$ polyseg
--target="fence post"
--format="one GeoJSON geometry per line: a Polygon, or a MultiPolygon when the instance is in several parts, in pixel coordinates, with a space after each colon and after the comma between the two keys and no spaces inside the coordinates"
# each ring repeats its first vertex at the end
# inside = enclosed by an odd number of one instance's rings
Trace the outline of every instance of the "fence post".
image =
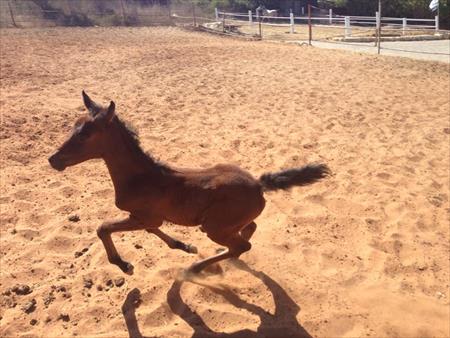
{"type": "Polygon", "coordinates": [[[122,20],[124,27],[126,24],[125,12],[124,7],[123,0],[120,0],[121,8],[122,20]]]}
{"type": "Polygon", "coordinates": [[[253,23],[252,18],[252,12],[250,9],[248,12],[249,19],[249,23],[251,27],[253,23]]]}
{"type": "Polygon", "coordinates": [[[439,31],[439,15],[436,15],[435,18],[435,30],[438,31],[439,31]]]}
{"type": "Polygon", "coordinates": [[[222,21],[223,28],[223,32],[224,34],[226,30],[225,27],[225,13],[222,13],[223,16],[222,21]]]}
{"type": "Polygon", "coordinates": [[[8,0],[8,2],[7,2],[11,18],[13,26],[16,27],[17,27],[14,17],[12,9],[10,3],[10,1],[8,0]]]}
{"type": "Polygon", "coordinates": [[[308,18],[309,34],[309,45],[311,45],[312,39],[312,31],[311,14],[311,6],[312,5],[308,4],[308,18]]]}
{"type": "Polygon", "coordinates": [[[167,6],[169,19],[173,24],[173,22],[172,19],[173,21],[171,10],[171,5],[170,0],[167,4],[167,6]]]}
{"type": "Polygon", "coordinates": [[[375,14],[376,20],[376,29],[375,36],[376,34],[375,46],[379,45],[378,44],[378,35],[379,31],[380,19],[379,13],[377,10],[375,14]]]}
{"type": "Polygon", "coordinates": [[[381,17],[382,13],[381,11],[382,9],[381,4],[381,0],[379,0],[378,3],[378,32],[377,37],[378,43],[378,54],[380,54],[381,46],[381,17]]]}
{"type": "Polygon", "coordinates": [[[402,35],[405,35],[406,34],[407,24],[407,18],[403,18],[402,21],[402,35]]]}
{"type": "Polygon", "coordinates": [[[329,24],[332,25],[333,20],[332,16],[333,10],[331,9],[329,9],[329,24]]]}
{"type": "Polygon", "coordinates": [[[305,15],[305,8],[303,7],[301,8],[302,14],[303,15],[305,15]]]}
{"type": "Polygon", "coordinates": [[[216,21],[219,21],[219,13],[217,8],[215,8],[215,15],[216,21]]]}
{"type": "Polygon", "coordinates": [[[350,18],[351,17],[347,16],[345,18],[345,37],[347,37],[351,36],[351,29],[350,22],[350,18]]]}
{"type": "Polygon", "coordinates": [[[193,16],[193,24],[195,28],[197,26],[196,19],[195,5],[194,1],[192,4],[193,16]]]}
{"type": "Polygon", "coordinates": [[[290,16],[290,33],[293,34],[295,33],[294,19],[294,15],[291,11],[290,16]]]}
{"type": "Polygon", "coordinates": [[[261,41],[262,39],[262,16],[258,15],[258,12],[260,11],[256,11],[258,17],[259,25],[259,34],[261,41]]]}

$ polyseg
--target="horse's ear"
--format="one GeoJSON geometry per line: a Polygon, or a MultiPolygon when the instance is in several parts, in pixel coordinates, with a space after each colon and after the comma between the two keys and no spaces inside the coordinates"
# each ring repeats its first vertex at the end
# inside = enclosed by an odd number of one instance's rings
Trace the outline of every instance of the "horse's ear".
{"type": "Polygon", "coordinates": [[[107,123],[111,122],[115,116],[115,103],[112,101],[111,101],[109,106],[106,111],[102,112],[101,114],[96,117],[96,119],[100,119],[107,123]]]}
{"type": "Polygon", "coordinates": [[[86,93],[83,89],[82,93],[83,99],[85,106],[88,110],[90,114],[94,117],[98,114],[100,110],[98,105],[93,101],[91,99],[86,93]]]}
{"type": "Polygon", "coordinates": [[[91,109],[93,103],[89,96],[88,96],[84,90],[83,89],[82,94],[83,100],[86,108],[89,110],[91,109]]]}

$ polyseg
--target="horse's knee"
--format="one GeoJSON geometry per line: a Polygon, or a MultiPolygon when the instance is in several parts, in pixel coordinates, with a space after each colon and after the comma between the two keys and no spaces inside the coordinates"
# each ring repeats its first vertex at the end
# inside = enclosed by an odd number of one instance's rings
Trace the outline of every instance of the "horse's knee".
{"type": "Polygon", "coordinates": [[[99,238],[103,238],[104,236],[108,234],[107,226],[108,224],[106,223],[104,223],[98,227],[97,230],[97,235],[99,238]]]}

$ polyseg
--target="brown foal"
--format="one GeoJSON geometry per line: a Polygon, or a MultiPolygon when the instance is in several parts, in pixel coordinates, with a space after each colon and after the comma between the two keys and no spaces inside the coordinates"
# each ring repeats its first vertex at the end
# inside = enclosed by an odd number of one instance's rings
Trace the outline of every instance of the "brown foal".
{"type": "Polygon", "coordinates": [[[170,167],[157,161],[143,151],[139,145],[137,135],[124,124],[115,113],[115,105],[112,101],[108,107],[103,107],[97,104],[83,91],[84,104],[90,113],[77,120],[72,135],[49,160],[51,166],[59,171],[90,159],[102,158],[107,165],[115,190],[115,204],[119,209],[129,212],[129,217],[119,222],[105,223],[98,228],[97,233],[105,247],[109,262],[116,265],[127,274],[133,274],[133,265],[123,260],[118,253],[111,238],[111,233],[144,229],[162,239],[170,248],[182,250],[189,253],[197,253],[197,249],[167,235],[159,229],[164,220],[186,226],[201,226],[201,230],[213,241],[229,249],[195,263],[188,270],[194,272],[199,272],[209,265],[228,258],[236,258],[251,248],[250,239],[257,227],[253,220],[261,213],[265,205],[263,192],[310,184],[328,175],[330,170],[324,164],[312,164],[275,173],[266,173],[256,180],[247,172],[233,165],[223,164],[206,169],[182,169],[170,167]]]}

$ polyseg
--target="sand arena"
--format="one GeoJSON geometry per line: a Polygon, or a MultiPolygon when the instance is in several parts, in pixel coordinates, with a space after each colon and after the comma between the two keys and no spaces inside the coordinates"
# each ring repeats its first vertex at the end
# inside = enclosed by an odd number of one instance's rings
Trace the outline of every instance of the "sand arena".
{"type": "MultiPolygon", "coordinates": [[[[4,337],[126,337],[130,334],[157,337],[338,337],[410,337],[447,336],[449,331],[449,90],[449,72],[446,64],[259,42],[249,42],[168,28],[55,28],[51,29],[1,30],[1,229],[0,334],[4,337]],[[252,240],[253,249],[242,257],[250,272],[223,262],[224,274],[190,282],[177,281],[180,271],[199,258],[168,248],[160,239],[141,230],[112,236],[121,255],[135,265],[134,276],[125,276],[109,262],[95,230],[102,222],[125,216],[114,205],[114,191],[105,166],[101,161],[89,161],[60,173],[51,169],[46,159],[68,135],[76,118],[85,113],[80,90],[84,89],[99,102],[116,101],[118,115],[138,128],[142,146],[160,160],[178,166],[203,167],[223,162],[237,164],[256,175],[315,161],[328,163],[334,176],[315,185],[266,195],[267,207],[257,221],[259,227],[252,240]],[[23,289],[9,290],[20,283],[30,287],[31,293],[23,289]]],[[[198,230],[168,224],[162,227],[173,236],[197,246],[202,256],[213,254],[218,247],[198,230]]]]}

